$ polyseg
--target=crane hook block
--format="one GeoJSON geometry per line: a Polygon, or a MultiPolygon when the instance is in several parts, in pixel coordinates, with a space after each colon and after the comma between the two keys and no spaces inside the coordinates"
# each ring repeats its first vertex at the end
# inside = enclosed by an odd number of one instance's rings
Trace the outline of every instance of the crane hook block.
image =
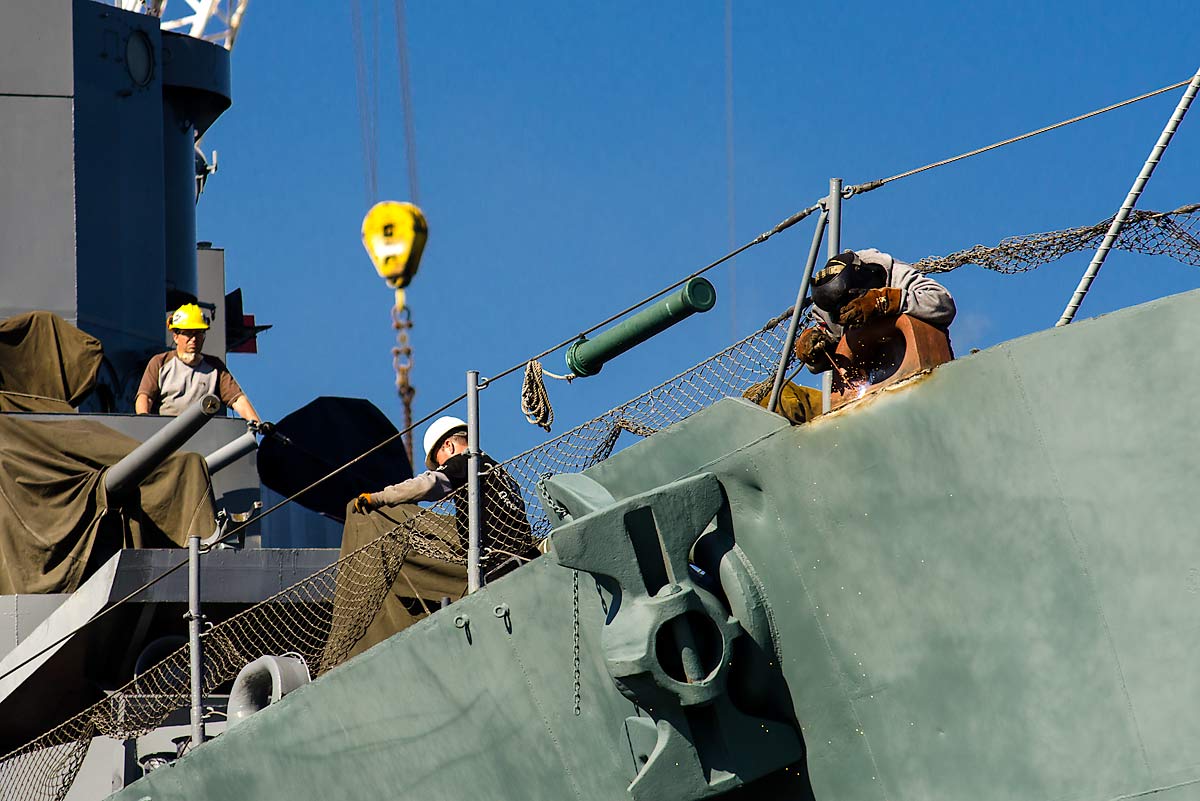
{"type": "Polygon", "coordinates": [[[362,226],[362,242],[378,273],[392,288],[400,290],[407,286],[417,274],[420,260],[428,235],[427,222],[421,210],[409,202],[383,201],[374,205],[364,218],[362,226]]]}

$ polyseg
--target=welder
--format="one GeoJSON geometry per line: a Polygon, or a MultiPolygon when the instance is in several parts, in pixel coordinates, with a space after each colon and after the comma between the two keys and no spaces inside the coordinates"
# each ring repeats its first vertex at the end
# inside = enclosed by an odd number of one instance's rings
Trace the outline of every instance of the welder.
{"type": "Polygon", "coordinates": [[[956,312],[955,303],[948,290],[935,280],[915,270],[908,264],[872,248],[858,251],[847,250],[830,259],[812,278],[813,317],[816,323],[802,332],[796,341],[795,354],[814,373],[827,372],[833,365],[831,355],[846,328],[860,327],[879,318],[906,314],[947,332],[956,312]]]}

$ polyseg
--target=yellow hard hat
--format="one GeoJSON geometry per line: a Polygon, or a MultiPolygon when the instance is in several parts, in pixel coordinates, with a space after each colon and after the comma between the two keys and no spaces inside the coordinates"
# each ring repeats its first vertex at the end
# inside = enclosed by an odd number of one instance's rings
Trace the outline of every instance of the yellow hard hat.
{"type": "Polygon", "coordinates": [[[209,318],[197,304],[189,303],[181,306],[171,314],[168,320],[168,328],[186,330],[207,330],[209,326],[209,318]]]}

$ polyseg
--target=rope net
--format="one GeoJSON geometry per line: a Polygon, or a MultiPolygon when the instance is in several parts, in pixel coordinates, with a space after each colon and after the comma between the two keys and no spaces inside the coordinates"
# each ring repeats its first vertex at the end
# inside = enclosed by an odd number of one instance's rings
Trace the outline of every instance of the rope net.
{"type": "MultiPolygon", "coordinates": [[[[1112,222],[1110,218],[1095,224],[1059,231],[1006,238],[997,246],[988,248],[980,245],[945,256],[930,256],[912,264],[915,269],[924,273],[945,273],[970,263],[1005,275],[1026,272],[1075,252],[1097,249],[1112,222]]],[[[1200,204],[1192,204],[1167,213],[1133,210],[1112,248],[1147,255],[1164,255],[1186,264],[1200,267],[1200,204]]]]}
{"type": "MultiPolygon", "coordinates": [[[[465,489],[392,527],[330,566],[262,602],[212,627],[203,635],[205,696],[227,687],[244,665],[264,655],[299,654],[315,676],[331,670],[353,655],[398,580],[405,580],[400,568],[421,561],[462,566],[466,562],[465,489]]],[[[762,397],[769,391],[788,328],[790,309],[743,340],[626,403],[483,473],[482,564],[486,576],[534,556],[551,528],[537,491],[538,485],[551,475],[581,471],[611,456],[623,431],[646,437],[728,396],[762,397]],[[520,497],[517,504],[496,501],[506,493],[520,497]]],[[[172,713],[189,707],[189,654],[185,646],[91,707],[0,760],[0,800],[61,801],[71,787],[94,736],[125,740],[140,737],[161,726],[172,713]]],[[[1072,252],[1096,247],[1108,227],[1107,221],[1092,226],[1007,239],[994,248],[975,247],[946,256],[925,258],[914,265],[920,271],[940,274],[970,263],[1004,273],[1024,272],[1072,252]]],[[[1169,213],[1135,212],[1115,247],[1134,252],[1167,256],[1200,267],[1199,203],[1169,213]]],[[[411,611],[416,620],[431,612],[420,598],[411,611]]]]}

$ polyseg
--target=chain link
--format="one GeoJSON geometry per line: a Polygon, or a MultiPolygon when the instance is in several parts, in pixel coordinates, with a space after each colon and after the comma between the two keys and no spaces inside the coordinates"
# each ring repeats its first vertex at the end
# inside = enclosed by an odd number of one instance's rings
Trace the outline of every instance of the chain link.
{"type": "Polygon", "coordinates": [[[403,409],[405,433],[403,439],[410,463],[413,464],[412,414],[412,403],[416,392],[411,384],[409,376],[412,366],[412,349],[409,339],[409,332],[412,327],[411,313],[407,307],[392,306],[392,326],[397,331],[396,344],[392,350],[394,368],[396,376],[396,385],[403,409]]]}
{"type": "Polygon", "coordinates": [[[579,601],[579,571],[573,571],[573,582],[572,586],[573,600],[573,670],[574,714],[577,716],[581,715],[581,671],[580,648],[580,624],[579,601]]]}

